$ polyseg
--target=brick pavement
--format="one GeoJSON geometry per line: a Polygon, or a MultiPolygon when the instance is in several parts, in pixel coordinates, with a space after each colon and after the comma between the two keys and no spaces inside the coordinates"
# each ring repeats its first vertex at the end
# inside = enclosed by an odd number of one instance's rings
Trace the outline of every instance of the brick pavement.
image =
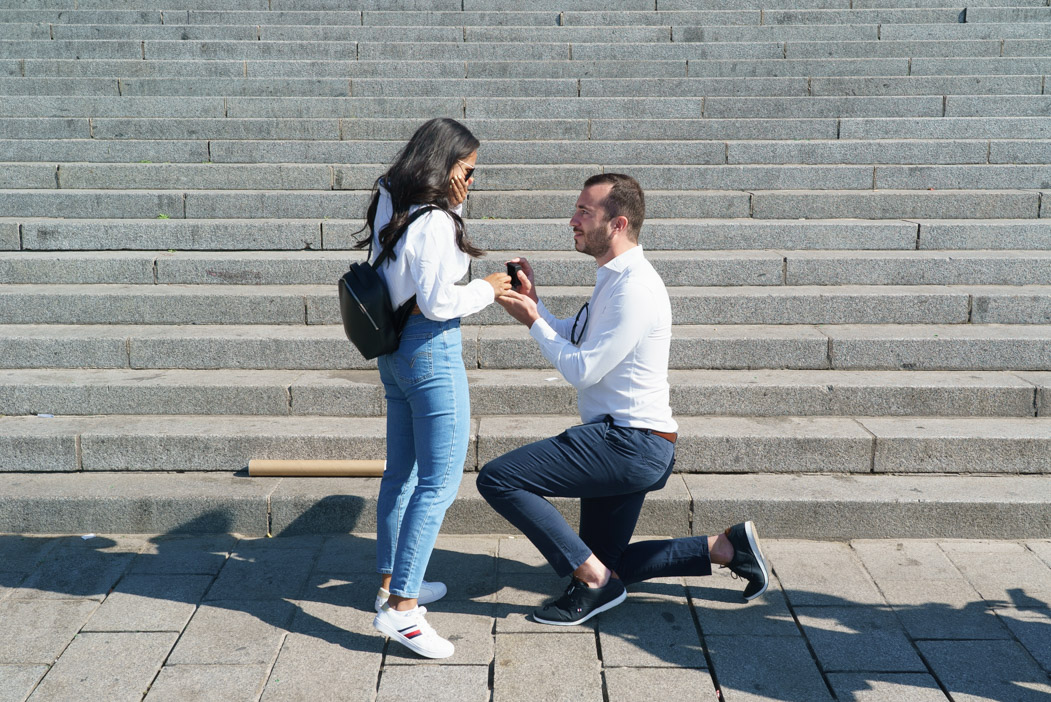
{"type": "Polygon", "coordinates": [[[454,657],[440,662],[421,659],[372,631],[370,607],[377,582],[371,534],[243,539],[231,535],[101,536],[96,537],[0,535],[0,701],[241,700],[391,700],[409,698],[462,702],[552,700],[611,702],[666,699],[805,702],[820,700],[993,700],[1011,702],[1050,699],[1051,685],[1051,541],[854,541],[849,543],[766,540],[763,545],[776,575],[767,594],[749,605],[739,603],[740,584],[723,571],[707,578],[668,579],[633,587],[627,603],[579,627],[556,628],[531,623],[526,615],[561,585],[523,537],[442,536],[427,576],[449,584],[449,596],[431,606],[430,622],[458,646],[454,657]]]}

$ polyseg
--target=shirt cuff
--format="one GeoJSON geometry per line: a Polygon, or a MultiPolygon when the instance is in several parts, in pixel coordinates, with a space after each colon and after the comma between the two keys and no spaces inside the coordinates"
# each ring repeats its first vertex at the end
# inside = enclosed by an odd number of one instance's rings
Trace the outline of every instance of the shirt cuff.
{"type": "Polygon", "coordinates": [[[553,341],[558,338],[557,333],[543,317],[540,317],[530,326],[529,331],[530,335],[539,343],[546,341],[553,341]]]}

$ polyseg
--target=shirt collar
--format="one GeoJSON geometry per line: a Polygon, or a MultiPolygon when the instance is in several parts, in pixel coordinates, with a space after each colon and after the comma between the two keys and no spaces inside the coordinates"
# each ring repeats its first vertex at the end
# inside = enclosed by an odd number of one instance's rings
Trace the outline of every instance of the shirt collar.
{"type": "Polygon", "coordinates": [[[643,258],[643,249],[641,245],[637,245],[617,256],[600,268],[607,270],[618,273],[623,271],[631,264],[643,258]]]}

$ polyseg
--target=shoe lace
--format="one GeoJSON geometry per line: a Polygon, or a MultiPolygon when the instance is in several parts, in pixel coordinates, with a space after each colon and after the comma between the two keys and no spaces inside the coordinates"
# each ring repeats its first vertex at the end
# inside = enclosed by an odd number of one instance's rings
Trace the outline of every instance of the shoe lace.
{"type": "Polygon", "coordinates": [[[417,625],[424,635],[436,634],[436,630],[427,622],[424,615],[428,612],[424,606],[418,606],[418,610],[416,620],[417,625]]]}
{"type": "MultiPolygon", "coordinates": [[[[737,573],[732,570],[730,570],[730,574],[732,579],[737,580],[741,579],[740,578],[740,577],[737,573]]],[[[720,565],[720,570],[725,569],[729,569],[729,565],[720,565]]]]}

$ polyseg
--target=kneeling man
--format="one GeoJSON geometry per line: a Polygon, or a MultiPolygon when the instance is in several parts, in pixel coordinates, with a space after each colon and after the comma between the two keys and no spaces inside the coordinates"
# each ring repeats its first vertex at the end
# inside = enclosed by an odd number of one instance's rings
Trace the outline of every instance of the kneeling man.
{"type": "Polygon", "coordinates": [[[766,591],[768,571],[752,521],[735,525],[718,535],[629,543],[647,493],[663,488],[673,469],[677,426],[669,405],[668,365],[672,322],[670,303],[663,281],[645,257],[638,240],[645,212],[643,191],[633,178],[620,174],[599,174],[587,180],[570,221],[576,250],[594,257],[599,268],[593,295],[574,318],[556,319],[537,298],[531,265],[521,258],[520,293],[510,292],[497,300],[514,318],[528,327],[544,355],[578,391],[578,407],[583,423],[555,437],[518,448],[483,466],[476,484],[490,505],[529,538],[561,577],[573,575],[565,594],[532,613],[535,621],[555,625],[576,625],[624,601],[626,585],[652,578],[711,574],[712,563],[725,566],[747,582],[743,599],[750,600],[766,591]],[[581,499],[579,534],[573,530],[546,498],[555,496],[581,499]]]}

